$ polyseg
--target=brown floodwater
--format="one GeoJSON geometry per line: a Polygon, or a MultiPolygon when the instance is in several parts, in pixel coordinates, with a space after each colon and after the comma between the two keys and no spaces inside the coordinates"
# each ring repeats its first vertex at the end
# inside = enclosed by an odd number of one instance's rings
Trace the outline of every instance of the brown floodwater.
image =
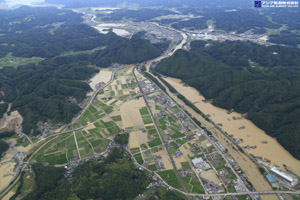
{"type": "Polygon", "coordinates": [[[98,73],[92,78],[91,79],[89,84],[93,91],[97,90],[96,89],[96,84],[100,83],[98,82],[102,82],[106,83],[110,80],[112,73],[112,72],[107,69],[101,69],[99,73],[98,73]]]}
{"type": "MultiPolygon", "coordinates": [[[[264,176],[262,176],[258,169],[256,164],[246,155],[238,151],[233,147],[232,142],[225,137],[218,129],[212,129],[209,131],[213,132],[216,137],[223,146],[228,149],[228,152],[239,165],[245,173],[245,175],[253,185],[257,191],[263,191],[272,190],[271,186],[264,176]]],[[[179,91],[179,92],[183,94],[190,100],[195,103],[202,100],[199,94],[194,88],[190,87],[185,87],[181,84],[179,79],[167,78],[165,79],[179,91]],[[193,93],[195,95],[189,95],[193,93]]],[[[208,128],[212,127],[212,124],[206,120],[199,114],[189,107],[185,105],[185,103],[167,89],[168,93],[177,103],[183,107],[194,117],[202,123],[202,125],[208,128]]],[[[275,195],[261,195],[262,200],[275,200],[279,198],[275,195]]],[[[215,107],[218,109],[220,108],[215,107]]]]}
{"type": "Polygon", "coordinates": [[[287,151],[273,138],[266,134],[263,130],[259,128],[249,120],[245,119],[246,118],[236,120],[232,119],[241,117],[241,114],[235,112],[228,114],[227,110],[219,108],[209,103],[204,103],[205,98],[194,88],[185,86],[181,83],[179,79],[169,78],[165,79],[170,83],[183,95],[197,106],[204,114],[208,114],[212,117],[209,118],[216,124],[221,123],[222,127],[221,128],[229,134],[233,134],[235,138],[239,138],[243,139],[243,143],[240,144],[240,146],[256,146],[256,149],[246,149],[247,152],[251,153],[256,156],[260,156],[264,159],[265,158],[270,160],[272,165],[277,165],[284,171],[283,164],[287,165],[294,173],[300,176],[300,161],[296,159],[287,151]],[[263,143],[265,140],[267,144],[263,143]]]}

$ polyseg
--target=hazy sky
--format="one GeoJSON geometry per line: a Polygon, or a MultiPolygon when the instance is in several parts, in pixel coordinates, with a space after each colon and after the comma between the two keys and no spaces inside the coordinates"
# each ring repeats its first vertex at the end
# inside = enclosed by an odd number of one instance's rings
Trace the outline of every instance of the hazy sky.
{"type": "Polygon", "coordinates": [[[6,4],[7,2],[8,6],[12,6],[20,4],[28,5],[29,4],[40,3],[45,1],[43,0],[6,0],[6,4]]]}

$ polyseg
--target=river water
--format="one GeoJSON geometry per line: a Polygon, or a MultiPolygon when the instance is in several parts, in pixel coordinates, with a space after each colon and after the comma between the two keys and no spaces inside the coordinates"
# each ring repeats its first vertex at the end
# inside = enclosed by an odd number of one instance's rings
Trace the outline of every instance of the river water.
{"type": "Polygon", "coordinates": [[[167,81],[175,87],[178,91],[197,106],[204,114],[212,116],[209,118],[216,124],[221,123],[223,131],[227,132],[228,134],[232,134],[236,138],[241,138],[244,142],[239,145],[244,146],[248,145],[258,147],[255,149],[250,149],[246,151],[256,156],[260,156],[264,159],[265,158],[270,160],[272,165],[277,165],[283,170],[283,164],[287,165],[294,173],[300,176],[300,161],[296,159],[287,151],[273,138],[268,135],[249,120],[245,119],[234,120],[233,117],[241,117],[241,114],[234,112],[230,114],[227,113],[227,110],[219,108],[209,103],[202,102],[206,99],[194,88],[185,86],[184,86],[179,79],[170,78],[166,78],[167,81]],[[267,141],[267,144],[261,142],[263,141],[267,141]],[[238,129],[244,126],[244,129],[238,129]]]}

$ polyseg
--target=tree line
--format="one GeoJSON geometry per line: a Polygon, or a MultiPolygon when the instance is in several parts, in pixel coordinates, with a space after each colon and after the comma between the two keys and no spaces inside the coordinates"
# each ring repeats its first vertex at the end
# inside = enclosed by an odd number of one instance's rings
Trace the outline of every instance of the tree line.
{"type": "Polygon", "coordinates": [[[100,161],[90,161],[81,165],[74,169],[73,173],[73,179],[70,183],[64,176],[65,170],[64,168],[49,167],[45,167],[41,164],[34,164],[33,168],[35,175],[35,188],[31,193],[24,197],[24,200],[28,200],[43,199],[47,200],[54,199],[101,199],[105,200],[114,199],[122,199],[126,200],[135,198],[139,194],[143,193],[150,182],[150,179],[147,173],[136,168],[127,154],[125,149],[121,148],[116,148],[110,153],[108,157],[100,161]]]}
{"type": "Polygon", "coordinates": [[[227,41],[223,43],[219,42],[211,42],[196,41],[191,44],[192,48],[190,52],[179,50],[172,56],[159,63],[155,69],[162,74],[182,79],[184,82],[200,91],[204,95],[206,99],[212,99],[214,105],[230,110],[233,109],[238,112],[247,114],[247,118],[254,122],[256,125],[264,130],[270,135],[274,137],[293,155],[299,159],[300,157],[300,135],[299,128],[300,104],[298,100],[300,97],[300,51],[295,48],[279,46],[272,46],[268,47],[248,42],[235,42],[227,41]]]}
{"type": "MultiPolygon", "coordinates": [[[[0,104],[0,115],[3,115],[7,109],[7,103],[12,103],[11,111],[18,110],[24,119],[22,124],[23,132],[27,134],[32,134],[36,135],[40,133],[37,126],[38,122],[49,122],[53,124],[62,123],[68,123],[81,109],[78,105],[85,97],[87,92],[91,89],[87,82],[93,75],[99,71],[96,66],[103,67],[107,67],[114,63],[129,64],[140,63],[158,56],[169,46],[168,42],[153,44],[143,38],[144,33],[138,33],[134,35],[130,39],[119,37],[115,33],[101,34],[96,30],[87,25],[81,23],[82,19],[77,19],[78,14],[63,10],[55,9],[50,10],[51,14],[56,16],[64,13],[65,18],[60,17],[54,18],[52,22],[62,22],[59,20],[65,20],[60,25],[47,24],[49,20],[42,20],[38,27],[29,26],[20,32],[16,31],[11,31],[0,37],[0,43],[5,42],[10,45],[0,45],[2,56],[9,52],[16,56],[28,57],[37,56],[42,57],[46,59],[36,64],[34,63],[23,66],[19,66],[15,68],[7,67],[0,69],[0,90],[5,94],[0,96],[0,99],[6,103],[0,104]],[[100,46],[105,46],[106,48],[76,55],[65,56],[60,54],[70,51],[75,51],[90,50],[100,46]]],[[[26,16],[36,15],[36,19],[43,19],[43,9],[25,7],[13,11],[9,11],[9,13],[19,19],[26,16]]]]}

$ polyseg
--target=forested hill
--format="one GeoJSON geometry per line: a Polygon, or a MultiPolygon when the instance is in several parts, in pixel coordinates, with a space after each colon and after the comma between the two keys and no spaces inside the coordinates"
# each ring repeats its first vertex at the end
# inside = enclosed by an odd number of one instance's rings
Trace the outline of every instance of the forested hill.
{"type": "Polygon", "coordinates": [[[199,90],[207,99],[213,99],[213,104],[220,107],[234,110],[241,113],[247,113],[247,117],[270,135],[276,138],[291,154],[300,159],[300,69],[300,53],[299,49],[280,46],[272,46],[268,47],[248,42],[233,42],[227,41],[223,43],[217,42],[212,42],[194,41],[191,45],[192,48],[190,52],[179,50],[171,57],[164,60],[156,66],[156,70],[165,75],[182,79],[183,81],[199,90]]]}
{"type": "Polygon", "coordinates": [[[61,10],[54,8],[33,8],[25,6],[15,10],[7,11],[0,10],[0,31],[0,57],[6,56],[7,53],[12,53],[13,56],[22,57],[44,57],[48,58],[60,55],[60,54],[71,51],[77,51],[90,50],[100,46],[104,46],[118,38],[118,36],[112,33],[108,35],[100,34],[93,28],[81,23],[82,21],[81,15],[68,10],[61,10]]]}
{"type": "Polygon", "coordinates": [[[226,0],[228,1],[220,0],[201,1],[197,0],[184,0],[186,1],[178,0],[142,0],[144,1],[138,0],[112,0],[108,1],[90,0],[84,0],[86,1],[78,0],[46,0],[45,3],[56,4],[65,5],[66,7],[75,8],[86,7],[109,6],[117,6],[122,4],[133,5],[135,6],[138,5],[141,7],[153,6],[159,7],[163,6],[168,7],[179,7],[190,6],[194,7],[197,6],[201,7],[208,6],[213,6],[217,5],[221,7],[227,6],[232,7],[233,5],[236,7],[252,7],[253,5],[253,1],[249,0],[242,0],[244,1],[236,0],[226,0]]]}
{"type": "MultiPolygon", "coordinates": [[[[168,45],[168,43],[158,44],[152,44],[148,41],[143,39],[141,34],[136,34],[130,39],[120,37],[114,33],[101,34],[96,30],[83,23],[79,14],[66,10],[61,10],[54,8],[39,8],[21,7],[23,8],[9,11],[0,11],[0,15],[9,15],[3,19],[0,16],[0,27],[8,31],[1,30],[0,39],[0,57],[7,56],[8,53],[16,57],[30,57],[37,56],[45,59],[38,63],[34,63],[16,67],[5,67],[0,69],[0,91],[5,94],[0,96],[0,101],[4,100],[5,103],[12,103],[11,111],[18,110],[24,119],[22,124],[23,130],[26,134],[38,134],[37,122],[68,123],[80,109],[78,105],[85,97],[90,88],[86,81],[92,77],[98,71],[97,66],[104,67],[109,67],[112,63],[131,64],[145,61],[159,56],[168,45]],[[50,20],[44,15],[53,16],[50,20]],[[96,50],[102,46],[104,50],[96,50]]],[[[7,104],[1,104],[1,115],[7,110],[7,104]]]]}
{"type": "Polygon", "coordinates": [[[142,38],[140,34],[135,34],[137,35],[133,35],[131,39],[121,38],[113,42],[106,48],[93,53],[90,58],[91,62],[96,65],[103,67],[107,67],[113,63],[129,64],[136,63],[140,63],[147,60],[157,57],[162,54],[164,50],[168,47],[168,42],[155,44],[151,44],[146,40],[142,38]]]}
{"type": "Polygon", "coordinates": [[[73,172],[73,179],[71,183],[64,178],[65,168],[49,167],[44,167],[40,164],[33,165],[33,169],[36,175],[35,177],[36,185],[33,191],[26,196],[23,200],[31,200],[46,199],[44,200],[57,199],[63,200],[72,199],[101,199],[105,200],[116,199],[133,199],[137,196],[145,191],[151,180],[145,171],[142,171],[136,168],[128,155],[126,155],[126,150],[122,148],[118,148],[113,150],[108,157],[100,161],[91,161],[77,167],[73,172]]]}
{"type": "MultiPolygon", "coordinates": [[[[135,199],[140,194],[142,194],[147,191],[146,187],[151,183],[151,179],[145,170],[139,170],[133,163],[124,148],[116,148],[111,152],[107,158],[99,160],[90,161],[83,164],[74,169],[72,173],[73,177],[71,183],[63,176],[67,171],[63,168],[49,166],[45,167],[41,164],[34,164],[33,168],[35,175],[35,186],[32,192],[23,197],[24,200],[50,200],[54,199],[65,200],[77,200],[96,199],[109,200],[113,199],[124,200],[135,199]]],[[[176,193],[159,186],[152,194],[154,196],[161,200],[184,200],[181,196],[176,193]]],[[[10,199],[17,199],[20,195],[19,191],[25,184],[21,181],[16,194],[10,199]]],[[[20,178],[25,178],[25,176],[20,178]]]]}
{"type": "Polygon", "coordinates": [[[67,21],[74,21],[78,22],[82,21],[80,14],[72,12],[71,10],[62,10],[52,7],[35,7],[23,6],[19,8],[14,10],[0,10],[0,31],[2,34],[9,33],[31,29],[38,26],[45,26],[50,24],[66,22],[67,21]]]}
{"type": "MultiPolygon", "coordinates": [[[[80,56],[71,56],[67,57],[60,57],[53,59],[48,59],[41,62],[38,65],[34,64],[30,64],[26,66],[21,66],[17,68],[7,67],[0,70],[0,86],[5,95],[2,99],[6,102],[12,102],[11,110],[18,110],[24,118],[22,126],[25,133],[29,134],[31,133],[38,134],[37,127],[37,122],[44,122],[49,120],[54,123],[60,122],[65,123],[69,122],[72,118],[81,108],[75,103],[81,101],[85,98],[86,92],[90,90],[90,86],[86,83],[81,81],[91,78],[90,77],[99,70],[88,67],[88,62],[83,60],[80,56]],[[71,101],[70,97],[76,98],[76,101],[71,101]]],[[[87,55],[83,57],[86,59],[87,55]]]]}

